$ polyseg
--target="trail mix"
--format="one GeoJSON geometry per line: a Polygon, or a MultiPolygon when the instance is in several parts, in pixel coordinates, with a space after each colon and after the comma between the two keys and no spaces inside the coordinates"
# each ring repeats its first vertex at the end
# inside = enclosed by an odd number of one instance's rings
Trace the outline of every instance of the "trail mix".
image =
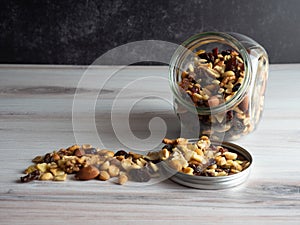
{"type": "Polygon", "coordinates": [[[249,166],[249,162],[243,159],[235,153],[229,151],[224,147],[211,145],[210,141],[207,136],[203,136],[195,143],[189,143],[187,139],[179,138],[174,140],[166,139],[163,140],[164,145],[160,151],[152,151],[144,155],[122,150],[115,152],[105,149],[98,149],[94,148],[90,145],[76,145],[40,156],[36,156],[32,161],[34,164],[28,167],[24,172],[26,175],[20,178],[22,182],[29,182],[33,180],[52,181],[62,181],[66,180],[68,174],[74,174],[75,180],[87,180],[96,179],[104,181],[115,178],[118,184],[124,184],[129,180],[137,182],[148,182],[151,178],[160,176],[160,169],[159,162],[163,161],[167,162],[170,166],[178,171],[188,174],[203,176],[224,176],[234,174],[240,172],[249,166]]]}
{"type": "MultiPolygon", "coordinates": [[[[197,107],[208,107],[213,108],[229,101],[239,90],[243,84],[245,76],[244,62],[240,54],[234,50],[228,50],[218,53],[218,48],[214,48],[211,52],[205,52],[204,50],[200,50],[196,53],[197,57],[194,58],[194,62],[188,65],[187,70],[182,72],[181,79],[178,84],[182,93],[182,96],[187,100],[191,99],[193,104],[197,107]]],[[[253,126],[250,121],[249,98],[247,94],[240,103],[227,111],[216,114],[212,112],[210,115],[198,115],[200,124],[200,131],[201,135],[212,135],[213,139],[217,140],[223,138],[223,134],[225,133],[225,139],[237,139],[241,133],[247,133],[253,130],[253,126]]],[[[177,101],[175,105],[177,105],[177,110],[178,114],[189,114],[188,110],[177,101]]]]}
{"type": "Polygon", "coordinates": [[[45,180],[62,181],[66,180],[68,174],[75,174],[75,179],[80,180],[87,180],[96,179],[104,181],[108,180],[111,178],[116,178],[118,184],[123,184],[130,180],[140,182],[146,182],[158,175],[158,168],[155,160],[151,161],[149,157],[139,154],[122,150],[115,152],[105,149],[98,149],[94,148],[90,145],[73,145],[73,146],[48,153],[43,156],[37,156],[32,161],[34,164],[30,166],[24,171],[26,176],[21,177],[21,182],[28,182],[34,180],[45,180]]]}
{"type": "Polygon", "coordinates": [[[214,48],[211,52],[205,52],[204,50],[200,50],[195,54],[199,57],[194,57],[194,64],[189,64],[188,69],[181,74],[181,80],[178,85],[189,95],[196,106],[201,107],[214,107],[232,98],[235,93],[239,90],[244,80],[244,63],[242,58],[239,53],[233,50],[227,50],[220,53],[218,52],[218,48],[214,48]]]}
{"type": "Polygon", "coordinates": [[[216,177],[217,176],[226,176],[238,173],[246,169],[251,163],[242,157],[242,156],[230,151],[226,147],[212,145],[208,137],[203,135],[196,143],[191,143],[186,139],[181,138],[173,140],[164,139],[164,143],[166,143],[165,149],[167,149],[169,156],[166,161],[167,164],[174,169],[180,172],[191,175],[216,177]]]}

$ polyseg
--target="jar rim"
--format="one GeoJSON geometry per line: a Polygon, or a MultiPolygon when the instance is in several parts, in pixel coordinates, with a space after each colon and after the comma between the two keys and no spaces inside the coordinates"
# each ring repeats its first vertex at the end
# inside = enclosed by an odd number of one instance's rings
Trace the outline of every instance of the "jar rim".
{"type": "Polygon", "coordinates": [[[175,51],[171,59],[169,67],[169,81],[171,89],[177,100],[186,107],[189,111],[193,112],[197,111],[198,114],[203,115],[208,115],[214,113],[218,113],[223,112],[235,106],[236,104],[241,102],[246,94],[248,89],[250,85],[252,73],[251,60],[246,48],[235,38],[228,33],[222,32],[204,32],[192,36],[182,43],[175,51]],[[207,107],[200,107],[190,103],[185,100],[180,93],[180,89],[176,78],[180,69],[180,63],[182,59],[187,52],[192,52],[190,45],[196,42],[204,41],[208,41],[210,40],[216,42],[221,41],[227,45],[237,50],[241,55],[244,61],[244,69],[245,73],[244,80],[241,86],[234,96],[227,101],[217,106],[207,107]]]}

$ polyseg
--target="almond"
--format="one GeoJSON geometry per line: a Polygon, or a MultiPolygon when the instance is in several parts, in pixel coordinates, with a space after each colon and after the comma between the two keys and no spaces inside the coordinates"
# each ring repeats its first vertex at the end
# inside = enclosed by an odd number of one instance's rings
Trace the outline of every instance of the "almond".
{"type": "Polygon", "coordinates": [[[84,167],[81,169],[80,170],[75,176],[76,179],[79,180],[88,180],[96,178],[99,174],[99,171],[97,167],[89,165],[90,166],[84,167]]]}
{"type": "Polygon", "coordinates": [[[214,107],[218,106],[220,102],[219,101],[218,97],[214,96],[213,96],[209,98],[208,103],[210,107],[214,107]]]}
{"type": "Polygon", "coordinates": [[[239,107],[244,113],[248,111],[249,103],[249,98],[250,97],[246,96],[245,97],[239,105],[239,107]]]}

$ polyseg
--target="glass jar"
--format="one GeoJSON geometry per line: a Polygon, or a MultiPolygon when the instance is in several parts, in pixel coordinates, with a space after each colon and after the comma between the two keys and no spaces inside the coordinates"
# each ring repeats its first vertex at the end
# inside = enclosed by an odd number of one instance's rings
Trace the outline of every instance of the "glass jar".
{"type": "Polygon", "coordinates": [[[174,98],[174,109],[180,119],[183,136],[195,137],[205,135],[214,140],[234,140],[253,131],[257,126],[261,118],[264,104],[264,97],[268,75],[268,56],[263,47],[253,40],[246,36],[238,33],[208,32],[198,34],[193,36],[183,43],[175,52],[170,62],[169,79],[174,98]]]}

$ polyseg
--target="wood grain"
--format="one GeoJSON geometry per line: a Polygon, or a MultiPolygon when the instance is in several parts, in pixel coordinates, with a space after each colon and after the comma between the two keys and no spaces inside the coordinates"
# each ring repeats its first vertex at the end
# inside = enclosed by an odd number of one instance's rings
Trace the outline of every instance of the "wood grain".
{"type": "MultiPolygon", "coordinates": [[[[82,76],[86,71],[87,67],[57,66],[16,66],[4,65],[0,66],[0,160],[1,167],[0,180],[0,224],[120,224],[121,220],[125,224],[196,224],[300,224],[300,107],[299,103],[300,93],[299,64],[271,65],[263,119],[254,133],[235,142],[251,151],[254,159],[254,163],[249,180],[241,186],[227,190],[213,191],[192,189],[181,186],[167,180],[150,184],[129,183],[123,186],[108,182],[95,181],[81,182],[75,181],[71,178],[64,182],[35,182],[22,184],[17,181],[34,156],[72,145],[78,139],[74,134],[72,122],[72,109],[75,91],[82,76]]],[[[91,79],[84,83],[79,91],[80,97],[77,102],[81,106],[78,114],[83,125],[88,121],[90,97],[98,94],[97,82],[105,82],[104,88],[97,98],[95,106],[95,118],[97,131],[101,138],[103,146],[114,149],[125,148],[115,135],[111,123],[111,108],[115,103],[115,117],[122,122],[127,119],[126,111],[133,99],[140,100],[131,110],[129,124],[133,134],[137,137],[137,150],[141,150],[143,141],[151,135],[148,125],[152,118],[161,117],[166,123],[166,133],[170,137],[178,135],[178,122],[171,105],[172,97],[169,88],[161,78],[167,79],[169,70],[165,67],[136,67],[124,68],[111,78],[110,73],[116,68],[106,67],[94,67],[89,69],[91,79]],[[123,92],[126,85],[129,89],[123,92]]],[[[76,132],[85,143],[100,144],[87,127],[83,126],[76,132]]],[[[153,136],[148,144],[154,146],[160,137],[153,136]]],[[[151,131],[160,133],[161,126],[152,126],[151,131]]]]}

